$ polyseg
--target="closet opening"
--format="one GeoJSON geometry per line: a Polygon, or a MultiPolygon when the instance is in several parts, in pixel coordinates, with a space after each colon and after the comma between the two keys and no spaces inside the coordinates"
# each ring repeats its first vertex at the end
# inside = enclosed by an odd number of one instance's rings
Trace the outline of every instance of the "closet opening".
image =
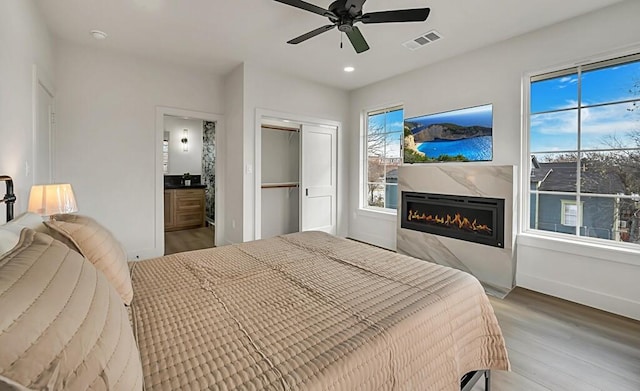
{"type": "Polygon", "coordinates": [[[285,122],[272,119],[265,119],[261,126],[262,151],[261,166],[261,226],[262,238],[266,238],[299,231],[299,203],[300,177],[299,173],[300,135],[301,125],[289,122],[285,122]]]}
{"type": "Polygon", "coordinates": [[[333,121],[274,112],[258,109],[256,117],[255,152],[255,240],[301,231],[316,230],[337,234],[337,134],[340,124],[333,121]]]}

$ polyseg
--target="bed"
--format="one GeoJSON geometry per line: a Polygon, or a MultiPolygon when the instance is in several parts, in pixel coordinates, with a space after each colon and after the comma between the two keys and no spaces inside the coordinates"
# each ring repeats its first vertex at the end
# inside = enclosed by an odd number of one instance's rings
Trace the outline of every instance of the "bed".
{"type": "MultiPolygon", "coordinates": [[[[97,364],[107,366],[82,372],[82,364],[67,364],[65,347],[59,349],[42,365],[44,373],[26,374],[32,368],[23,351],[13,354],[12,345],[0,355],[0,389],[4,380],[32,386],[45,382],[68,385],[70,389],[83,389],[70,374],[92,380],[88,389],[138,389],[143,382],[145,390],[241,390],[465,390],[490,370],[510,369],[504,340],[490,304],[479,282],[469,274],[321,232],[305,232],[217,248],[176,254],[129,264],[133,297],[126,312],[118,294],[111,286],[107,312],[120,319],[89,326],[79,323],[70,329],[63,346],[73,346],[73,340],[83,329],[96,330],[95,345],[102,344],[114,327],[104,325],[120,324],[118,347],[86,348],[88,337],[78,344],[95,355],[108,350],[107,358],[98,357],[97,364]],[[129,333],[134,336],[138,348],[130,346],[129,333]]],[[[18,246],[0,258],[0,274],[14,270],[6,266],[13,260],[24,266],[26,257],[38,256],[24,270],[48,263],[73,261],[93,277],[87,258],[48,235],[24,228],[18,246]]],[[[0,324],[0,341],[15,341],[21,327],[9,330],[4,319],[0,324]]],[[[9,302],[0,277],[0,309],[9,302]]],[[[53,277],[42,283],[42,292],[55,285],[53,277]]],[[[79,283],[67,294],[84,296],[79,283]]],[[[44,338],[30,331],[29,337],[40,344],[44,338]]],[[[104,273],[96,272],[95,280],[100,288],[104,273]]],[[[26,302],[26,314],[38,306],[26,302]]],[[[96,298],[99,288],[91,288],[89,294],[96,298]]],[[[53,324],[65,316],[57,314],[49,324],[53,324]]],[[[76,359],[87,364],[92,358],[76,359]]],[[[35,285],[24,283],[26,290],[35,285]]],[[[16,320],[27,316],[16,314],[16,320]]]]}

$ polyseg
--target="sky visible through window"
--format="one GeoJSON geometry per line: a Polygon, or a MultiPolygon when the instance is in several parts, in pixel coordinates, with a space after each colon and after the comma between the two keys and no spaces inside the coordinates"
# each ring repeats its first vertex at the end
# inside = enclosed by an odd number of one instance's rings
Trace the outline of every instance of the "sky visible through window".
{"type": "Polygon", "coordinates": [[[371,132],[390,133],[394,133],[387,136],[386,147],[384,153],[386,158],[400,157],[400,143],[402,139],[402,134],[404,127],[403,109],[399,109],[393,111],[381,113],[369,116],[368,121],[368,129],[371,135],[371,132]]]}
{"type": "MultiPolygon", "coordinates": [[[[633,102],[615,103],[623,101],[634,100],[640,103],[640,61],[582,72],[581,89],[581,117],[582,149],[607,149],[612,147],[611,140],[614,138],[627,147],[632,141],[629,137],[629,132],[640,130],[640,105],[634,106],[633,102]],[[590,107],[589,106],[607,104],[603,106],[590,107]]],[[[577,149],[578,109],[578,73],[567,75],[531,83],[531,121],[530,125],[531,137],[531,152],[573,151],[577,149]]]]}

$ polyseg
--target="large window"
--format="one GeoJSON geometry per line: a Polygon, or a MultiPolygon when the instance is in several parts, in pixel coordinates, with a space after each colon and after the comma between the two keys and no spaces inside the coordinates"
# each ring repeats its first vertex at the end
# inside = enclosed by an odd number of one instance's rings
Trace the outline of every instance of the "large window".
{"type": "Polygon", "coordinates": [[[398,177],[398,170],[401,160],[401,146],[403,134],[403,107],[394,107],[386,109],[367,113],[366,120],[366,135],[365,194],[365,207],[377,209],[388,209],[393,210],[397,209],[398,197],[397,181],[398,177]]]}
{"type": "Polygon", "coordinates": [[[584,237],[640,244],[640,54],[581,66],[532,77],[530,83],[529,143],[531,165],[529,211],[531,229],[584,237]]]}

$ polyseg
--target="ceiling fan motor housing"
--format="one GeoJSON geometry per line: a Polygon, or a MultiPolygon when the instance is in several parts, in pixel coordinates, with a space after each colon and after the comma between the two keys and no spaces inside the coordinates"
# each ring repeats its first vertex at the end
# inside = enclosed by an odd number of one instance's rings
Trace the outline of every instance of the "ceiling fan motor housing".
{"type": "Polygon", "coordinates": [[[329,19],[337,25],[339,31],[344,32],[349,32],[353,30],[354,19],[358,16],[361,16],[362,12],[356,13],[355,15],[350,13],[346,6],[346,0],[337,0],[330,4],[328,8],[334,15],[338,17],[337,19],[330,16],[329,19]]]}

